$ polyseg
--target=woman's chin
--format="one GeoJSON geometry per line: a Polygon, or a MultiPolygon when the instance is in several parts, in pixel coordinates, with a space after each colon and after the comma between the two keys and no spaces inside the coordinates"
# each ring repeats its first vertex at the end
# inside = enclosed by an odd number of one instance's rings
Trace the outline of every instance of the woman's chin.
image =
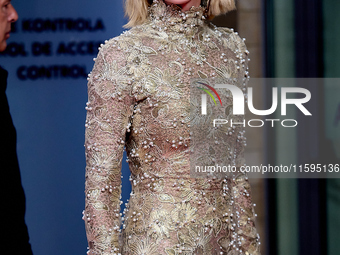
{"type": "Polygon", "coordinates": [[[165,3],[170,4],[182,5],[187,3],[191,1],[189,0],[164,0],[165,3]]]}

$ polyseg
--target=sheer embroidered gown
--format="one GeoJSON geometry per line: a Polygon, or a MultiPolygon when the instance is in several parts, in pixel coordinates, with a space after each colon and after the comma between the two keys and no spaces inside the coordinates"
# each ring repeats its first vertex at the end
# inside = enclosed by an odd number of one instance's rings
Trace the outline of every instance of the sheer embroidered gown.
{"type": "MultiPolygon", "coordinates": [[[[86,157],[86,178],[85,189],[86,201],[84,217],[89,247],[88,254],[170,255],[181,254],[230,255],[243,254],[260,255],[260,242],[255,226],[255,214],[252,202],[249,182],[246,176],[240,175],[233,179],[202,179],[190,177],[188,108],[190,108],[189,93],[189,83],[192,78],[235,77],[241,80],[248,76],[247,67],[247,51],[243,40],[230,29],[216,27],[204,19],[204,7],[194,7],[183,13],[180,8],[174,5],[168,6],[161,1],[156,0],[149,9],[148,21],[106,42],[101,46],[92,71],[88,79],[88,94],[85,143],[86,157]],[[126,147],[131,175],[132,190],[124,215],[120,215],[121,197],[121,166],[124,147],[126,147]]],[[[233,164],[240,166],[243,162],[244,142],[236,138],[241,134],[232,129],[229,136],[230,150],[228,156],[233,164]]]]}

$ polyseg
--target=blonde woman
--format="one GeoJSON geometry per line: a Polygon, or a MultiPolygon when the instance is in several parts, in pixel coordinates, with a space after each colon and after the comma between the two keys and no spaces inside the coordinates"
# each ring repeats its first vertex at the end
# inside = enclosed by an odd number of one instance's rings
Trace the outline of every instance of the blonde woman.
{"type": "MultiPolygon", "coordinates": [[[[205,179],[193,178],[190,174],[189,146],[190,142],[190,125],[188,118],[190,107],[190,80],[194,78],[209,78],[230,77],[243,81],[247,80],[247,51],[243,41],[232,29],[214,27],[208,20],[217,15],[225,13],[235,8],[234,0],[126,0],[126,13],[130,20],[126,26],[132,28],[119,36],[107,41],[101,47],[88,81],[88,93],[85,146],[86,150],[86,202],[84,217],[89,247],[88,254],[95,255],[122,254],[130,255],[193,254],[215,255],[220,254],[234,255],[239,254],[260,255],[260,242],[255,226],[255,215],[247,176],[238,174],[237,178],[219,179],[205,179]],[[121,165],[124,147],[126,148],[131,175],[132,190],[124,215],[120,214],[121,198],[121,165]]],[[[228,134],[228,160],[239,168],[243,161],[244,132],[231,129],[228,134]]]]}

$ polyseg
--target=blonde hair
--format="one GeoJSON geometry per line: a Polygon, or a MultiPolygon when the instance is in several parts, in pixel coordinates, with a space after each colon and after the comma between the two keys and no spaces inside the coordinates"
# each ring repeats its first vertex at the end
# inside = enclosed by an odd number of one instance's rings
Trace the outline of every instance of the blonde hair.
{"type": "MultiPolygon", "coordinates": [[[[153,0],[125,0],[125,16],[129,17],[129,22],[123,27],[130,28],[134,26],[142,24],[146,21],[148,14],[148,7],[152,4],[153,0]]],[[[209,6],[207,16],[208,14],[208,19],[212,19],[214,17],[219,15],[224,14],[235,9],[236,9],[235,0],[208,0],[208,4],[209,6]]],[[[164,0],[159,0],[162,1],[164,0]]]]}

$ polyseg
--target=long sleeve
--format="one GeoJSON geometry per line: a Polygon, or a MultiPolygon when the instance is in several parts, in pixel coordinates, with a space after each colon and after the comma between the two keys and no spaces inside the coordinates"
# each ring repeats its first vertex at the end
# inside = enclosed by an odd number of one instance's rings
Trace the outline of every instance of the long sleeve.
{"type": "MultiPolygon", "coordinates": [[[[234,206],[236,214],[237,227],[236,228],[237,238],[235,239],[233,244],[238,244],[246,255],[260,255],[260,238],[257,232],[255,224],[256,222],[256,216],[252,199],[251,187],[247,173],[240,173],[231,180],[232,186],[232,194],[234,201],[234,206]]],[[[248,55],[249,53],[243,41],[239,36],[235,36],[235,40],[239,46],[238,56],[240,63],[240,72],[241,76],[239,79],[239,86],[244,92],[246,98],[248,98],[246,91],[247,91],[249,78],[248,65],[248,55]]],[[[234,155],[235,159],[235,165],[239,166],[244,166],[246,162],[244,152],[247,144],[246,142],[245,127],[242,125],[237,125],[233,132],[236,132],[237,136],[235,143],[235,151],[234,155]]],[[[232,116],[240,123],[246,123],[245,115],[232,116]]],[[[244,103],[248,103],[246,99],[244,103]]]]}
{"type": "Polygon", "coordinates": [[[6,219],[1,223],[0,243],[1,247],[1,254],[13,254],[14,250],[14,246],[17,254],[28,255],[32,254],[27,227],[25,221],[25,194],[21,182],[21,178],[17,155],[16,148],[16,130],[13,124],[5,91],[7,84],[7,77],[8,73],[0,67],[0,117],[1,121],[0,130],[0,155],[1,165],[0,169],[1,173],[0,184],[0,190],[2,194],[4,194],[0,211],[0,215],[2,219],[6,219]]]}
{"type": "Polygon", "coordinates": [[[232,190],[231,190],[233,199],[234,213],[236,217],[235,227],[237,235],[233,239],[232,245],[235,245],[242,248],[240,249],[247,255],[260,255],[260,243],[259,236],[257,232],[255,224],[256,222],[256,216],[253,203],[252,205],[252,195],[250,183],[248,178],[246,174],[240,174],[231,180],[232,190]]]}
{"type": "Polygon", "coordinates": [[[119,240],[121,220],[120,207],[121,203],[121,165],[126,135],[129,130],[129,124],[133,109],[133,99],[130,95],[131,80],[125,74],[125,60],[120,51],[115,49],[114,45],[114,39],[101,46],[92,72],[89,76],[88,83],[88,94],[85,140],[86,169],[85,182],[85,206],[84,217],[89,248],[88,254],[104,255],[105,254],[120,254],[121,245],[119,240]]]}

